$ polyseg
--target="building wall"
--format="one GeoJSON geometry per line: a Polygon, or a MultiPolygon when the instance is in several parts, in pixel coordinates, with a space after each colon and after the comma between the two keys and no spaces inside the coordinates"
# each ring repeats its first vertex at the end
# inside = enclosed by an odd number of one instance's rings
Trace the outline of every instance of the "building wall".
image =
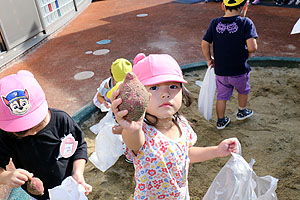
{"type": "Polygon", "coordinates": [[[14,0],[0,0],[0,68],[29,49],[41,41],[73,19],[91,3],[91,0],[14,0]]]}

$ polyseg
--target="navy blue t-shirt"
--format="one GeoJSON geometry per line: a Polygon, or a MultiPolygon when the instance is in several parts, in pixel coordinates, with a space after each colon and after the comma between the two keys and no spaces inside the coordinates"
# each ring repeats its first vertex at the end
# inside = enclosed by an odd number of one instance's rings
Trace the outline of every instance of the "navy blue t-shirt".
{"type": "Polygon", "coordinates": [[[251,70],[249,64],[247,63],[248,57],[248,52],[247,48],[246,41],[251,38],[256,38],[258,37],[254,23],[250,19],[246,17],[236,16],[231,17],[222,17],[216,18],[212,20],[206,33],[203,39],[209,43],[213,43],[213,51],[215,67],[215,74],[221,76],[234,76],[243,74],[248,72],[251,70]]]}

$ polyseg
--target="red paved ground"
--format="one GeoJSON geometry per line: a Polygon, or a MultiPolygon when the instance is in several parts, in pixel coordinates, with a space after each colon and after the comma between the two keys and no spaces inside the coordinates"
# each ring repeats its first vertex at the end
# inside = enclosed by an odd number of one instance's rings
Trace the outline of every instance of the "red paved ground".
{"type": "MultiPolygon", "coordinates": [[[[167,53],[176,58],[180,65],[204,61],[200,46],[202,38],[211,19],[215,17],[223,15],[220,3],[207,3],[185,4],[174,3],[168,0],[150,0],[146,1],[134,0],[109,0],[94,2],[77,18],[66,26],[63,30],[26,56],[0,72],[0,78],[6,75],[14,73],[21,69],[26,69],[34,73],[45,91],[50,106],[65,110],[71,115],[90,102],[100,82],[109,76],[110,65],[116,58],[123,57],[132,61],[136,53],[143,52],[147,55],[151,53],[167,53]],[[87,70],[96,72],[92,78],[78,81],[73,78],[76,73],[87,70]],[[94,51],[101,48],[109,49],[110,53],[101,56],[85,55],[85,51],[94,51]],[[101,45],[95,43],[104,39],[111,39],[111,44],[101,45]],[[147,17],[139,18],[135,15],[147,12],[147,17]]],[[[259,36],[258,43],[259,47],[256,56],[275,56],[300,57],[300,35],[290,35],[293,26],[300,17],[300,8],[271,7],[255,5],[250,7],[248,15],[256,25],[259,36]]]]}

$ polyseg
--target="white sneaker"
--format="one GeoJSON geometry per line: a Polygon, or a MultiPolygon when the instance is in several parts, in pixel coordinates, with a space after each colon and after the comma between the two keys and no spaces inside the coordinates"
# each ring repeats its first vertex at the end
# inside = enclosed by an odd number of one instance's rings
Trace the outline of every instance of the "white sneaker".
{"type": "Polygon", "coordinates": [[[300,0],[297,0],[295,4],[295,5],[299,5],[300,4],[300,0]]]}

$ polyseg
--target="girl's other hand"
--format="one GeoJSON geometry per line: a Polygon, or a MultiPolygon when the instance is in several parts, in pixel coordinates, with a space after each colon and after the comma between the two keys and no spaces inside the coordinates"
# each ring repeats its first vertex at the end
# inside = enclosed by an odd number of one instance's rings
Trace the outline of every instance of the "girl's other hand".
{"type": "Polygon", "coordinates": [[[218,145],[217,150],[218,157],[224,157],[229,155],[233,152],[234,153],[238,153],[238,142],[237,138],[229,138],[224,140],[218,145]]]}

